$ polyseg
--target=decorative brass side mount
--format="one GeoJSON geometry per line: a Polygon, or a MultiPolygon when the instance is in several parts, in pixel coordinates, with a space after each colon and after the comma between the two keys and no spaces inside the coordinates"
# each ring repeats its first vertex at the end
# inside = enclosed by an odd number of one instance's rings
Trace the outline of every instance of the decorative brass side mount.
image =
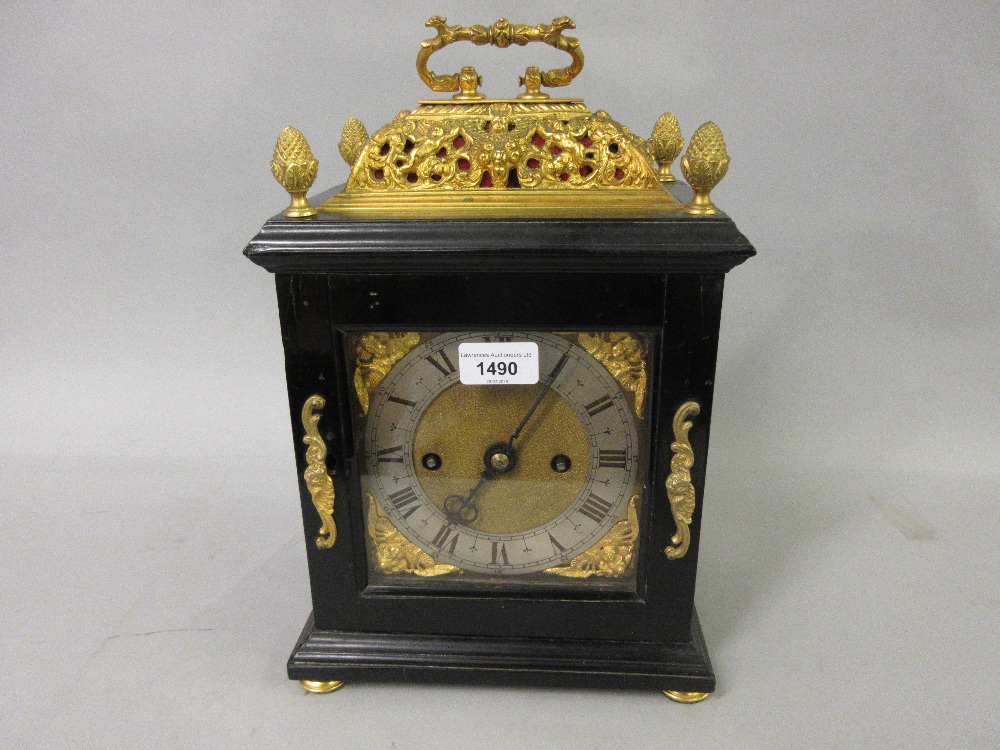
{"type": "Polygon", "coordinates": [[[686,420],[700,413],[700,405],[694,401],[687,401],[678,408],[672,422],[674,441],[671,445],[673,455],[671,461],[671,472],[666,481],[667,492],[677,531],[671,538],[671,546],[666,547],[665,553],[669,560],[681,559],[688,551],[691,538],[690,529],[696,505],[696,492],[691,480],[690,470],[694,464],[694,454],[689,438],[689,432],[694,423],[686,420]]]}
{"type": "Polygon", "coordinates": [[[425,25],[437,29],[437,36],[422,42],[416,65],[420,77],[433,91],[444,92],[458,91],[453,100],[480,100],[486,97],[477,90],[483,80],[472,66],[463,67],[460,73],[448,74],[437,74],[427,68],[428,60],[433,53],[454,42],[467,41],[479,46],[490,45],[503,49],[512,45],[524,46],[531,42],[542,42],[570,54],[573,62],[568,66],[543,72],[535,66],[529,67],[519,81],[527,90],[517,98],[532,100],[549,98],[548,94],[540,93],[540,86],[553,87],[567,86],[580,72],[584,64],[584,57],[577,38],[561,36],[564,30],[576,28],[574,22],[565,16],[554,19],[551,25],[512,24],[502,17],[491,26],[475,25],[468,27],[458,25],[448,26],[445,17],[433,15],[425,25]]]}
{"type": "Polygon", "coordinates": [[[303,405],[301,419],[305,433],[303,441],[308,447],[306,453],[306,467],[303,477],[321,523],[318,536],[314,542],[319,549],[330,549],[336,542],[337,530],[333,517],[335,498],[335,488],[326,467],[327,447],[317,428],[326,400],[317,394],[307,398],[303,405]]]}

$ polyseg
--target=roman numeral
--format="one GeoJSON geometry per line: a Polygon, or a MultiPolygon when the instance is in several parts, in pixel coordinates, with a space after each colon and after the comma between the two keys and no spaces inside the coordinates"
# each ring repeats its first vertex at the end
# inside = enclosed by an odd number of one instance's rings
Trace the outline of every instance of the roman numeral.
{"type": "Polygon", "coordinates": [[[494,541],[492,544],[492,564],[497,565],[510,565],[506,549],[504,543],[494,541]]]}
{"type": "Polygon", "coordinates": [[[443,349],[435,353],[427,356],[426,360],[431,364],[445,376],[449,376],[455,373],[456,369],[447,356],[443,349]],[[440,356],[441,363],[435,358],[440,356]]]}
{"type": "Polygon", "coordinates": [[[592,417],[601,412],[613,406],[614,402],[606,395],[584,406],[587,412],[592,417]]]}
{"type": "Polygon", "coordinates": [[[451,524],[445,523],[434,537],[432,543],[440,549],[454,555],[460,535],[451,524]]]}
{"type": "Polygon", "coordinates": [[[403,463],[404,461],[402,453],[403,449],[403,445],[377,450],[377,462],[394,463],[403,463]]]}
{"type": "Polygon", "coordinates": [[[387,496],[395,509],[400,512],[403,519],[407,518],[415,512],[420,507],[420,499],[411,487],[406,487],[387,496]]]}
{"type": "Polygon", "coordinates": [[[397,403],[404,405],[408,407],[416,407],[416,402],[392,395],[386,400],[397,403]]]}
{"type": "Polygon", "coordinates": [[[599,459],[598,468],[613,468],[626,469],[626,450],[609,450],[601,449],[599,452],[599,459]]]}
{"type": "Polygon", "coordinates": [[[565,552],[566,548],[557,541],[551,533],[549,533],[548,536],[553,547],[556,551],[557,549],[559,553],[565,552]]]}
{"type": "Polygon", "coordinates": [[[600,497],[593,493],[591,493],[578,511],[599,524],[605,520],[613,505],[612,503],[600,497]]]}

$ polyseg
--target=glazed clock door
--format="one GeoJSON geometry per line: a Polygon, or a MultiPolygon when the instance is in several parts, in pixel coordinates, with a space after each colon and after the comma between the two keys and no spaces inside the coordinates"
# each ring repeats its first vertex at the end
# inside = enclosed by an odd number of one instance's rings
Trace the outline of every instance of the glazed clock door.
{"type": "Polygon", "coordinates": [[[635,593],[638,516],[643,503],[648,431],[646,404],[648,336],[632,332],[465,331],[436,333],[362,333],[351,339],[358,362],[353,384],[357,398],[356,427],[364,467],[361,484],[365,500],[369,569],[374,585],[405,590],[482,589],[512,593],[558,591],[562,595],[617,591],[635,593]]]}

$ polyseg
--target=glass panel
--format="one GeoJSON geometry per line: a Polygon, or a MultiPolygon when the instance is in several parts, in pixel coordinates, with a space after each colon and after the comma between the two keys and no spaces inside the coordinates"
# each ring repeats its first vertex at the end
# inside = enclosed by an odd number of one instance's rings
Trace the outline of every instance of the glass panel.
{"type": "Polygon", "coordinates": [[[355,394],[355,434],[359,437],[371,585],[405,589],[525,591],[635,592],[638,520],[642,508],[648,446],[649,336],[634,332],[589,332],[559,333],[536,331],[468,332],[362,333],[348,337],[355,394]]]}

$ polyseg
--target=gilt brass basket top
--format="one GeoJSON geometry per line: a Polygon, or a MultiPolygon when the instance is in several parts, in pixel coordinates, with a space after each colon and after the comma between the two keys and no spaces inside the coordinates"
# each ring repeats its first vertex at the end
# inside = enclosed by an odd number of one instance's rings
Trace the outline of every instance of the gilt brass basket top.
{"type": "MultiPolygon", "coordinates": [[[[416,109],[403,111],[370,136],[361,121],[351,117],[345,125],[339,148],[351,171],[345,188],[318,207],[321,211],[359,213],[374,216],[475,215],[506,216],[608,215],[681,210],[681,205],[661,184],[675,181],[669,170],[685,144],[675,117],[667,113],[659,119],[650,139],[640,138],[601,109],[592,113],[580,98],[552,98],[540,88],[566,86],[583,70],[584,60],[579,41],[562,33],[576,26],[567,16],[554,19],[551,24],[524,25],[500,19],[490,26],[449,26],[444,17],[434,16],[425,24],[437,31],[435,36],[422,42],[416,60],[420,78],[435,92],[457,92],[449,99],[418,102],[416,109]],[[569,66],[543,71],[531,65],[518,80],[525,90],[510,98],[487,98],[478,90],[483,80],[472,65],[456,73],[437,74],[427,67],[431,56],[443,47],[461,41],[504,48],[539,41],[570,55],[569,66]]],[[[307,166],[283,162],[277,150],[272,169],[293,196],[287,216],[305,216],[310,208],[299,185],[307,166]]],[[[706,187],[701,214],[715,209],[708,200],[706,187]]],[[[720,172],[711,165],[684,173],[720,172]]]]}
{"type": "Polygon", "coordinates": [[[395,191],[502,190],[627,189],[660,190],[650,151],[644,141],[602,112],[593,114],[579,101],[487,101],[423,103],[414,112],[405,112],[373,135],[363,147],[347,184],[345,193],[383,193],[395,191]]]}

